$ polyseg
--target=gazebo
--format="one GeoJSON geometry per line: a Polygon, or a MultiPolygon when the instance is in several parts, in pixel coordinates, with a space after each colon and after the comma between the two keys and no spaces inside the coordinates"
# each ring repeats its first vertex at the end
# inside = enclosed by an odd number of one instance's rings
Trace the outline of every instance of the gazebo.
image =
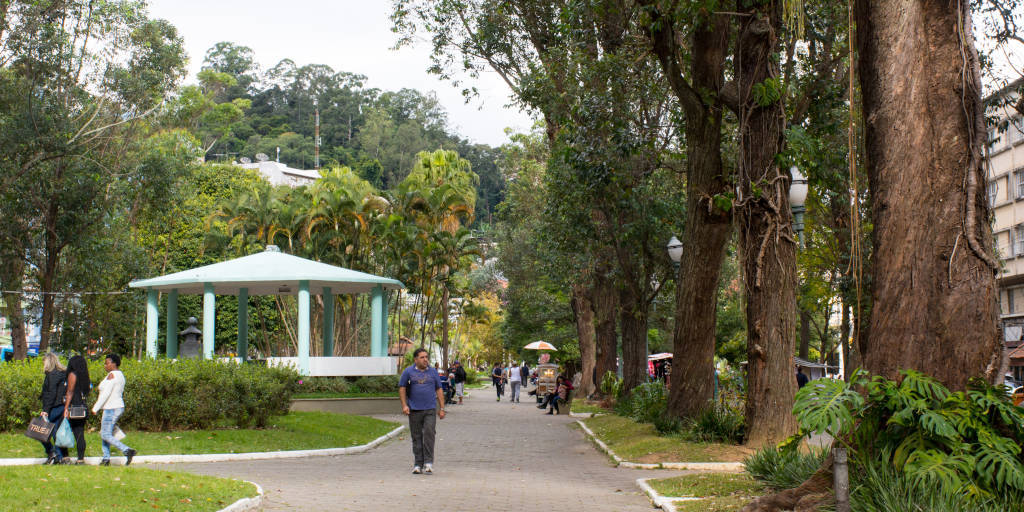
{"type": "MultiPolygon", "coordinates": [[[[203,358],[213,359],[215,324],[215,295],[238,295],[238,329],[237,352],[244,361],[248,350],[248,322],[247,307],[249,295],[289,295],[297,293],[298,311],[298,357],[268,358],[268,364],[294,364],[302,375],[382,375],[395,373],[394,362],[387,354],[387,302],[383,291],[403,289],[403,284],[396,280],[347,269],[283,253],[272,244],[260,253],[149,279],[134,281],[128,286],[147,290],[147,355],[152,358],[157,357],[158,321],[158,292],[168,293],[167,309],[166,356],[176,358],[178,350],[177,329],[177,298],[179,294],[203,294],[202,334],[203,358]],[[332,304],[334,294],[371,293],[371,357],[310,357],[310,294],[323,294],[324,304],[332,304]]],[[[323,354],[333,354],[334,309],[325,307],[323,322],[323,354]]]]}

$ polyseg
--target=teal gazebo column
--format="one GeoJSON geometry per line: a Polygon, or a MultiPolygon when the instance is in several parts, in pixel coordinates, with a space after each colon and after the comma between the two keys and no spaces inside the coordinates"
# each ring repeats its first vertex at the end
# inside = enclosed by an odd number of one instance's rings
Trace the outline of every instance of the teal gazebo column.
{"type": "Polygon", "coordinates": [[[334,353],[334,342],[333,338],[334,330],[334,299],[330,287],[324,287],[322,297],[324,306],[323,323],[323,351],[322,355],[325,357],[333,357],[334,353]]]}
{"type": "Polygon", "coordinates": [[[178,354],[178,291],[175,288],[168,293],[166,332],[166,354],[167,358],[172,359],[177,358],[178,354]]]}
{"type": "Polygon", "coordinates": [[[309,350],[310,344],[310,292],[308,280],[300,280],[298,294],[298,349],[299,371],[301,375],[308,376],[310,372],[309,350]]]}
{"type": "Polygon", "coordinates": [[[204,283],[203,306],[203,323],[202,327],[203,339],[203,358],[209,360],[213,359],[215,344],[215,304],[214,285],[211,283],[204,283]]]}
{"type": "Polygon", "coordinates": [[[239,288],[238,301],[238,326],[237,347],[236,354],[241,362],[245,362],[247,358],[248,346],[247,332],[248,324],[248,314],[247,310],[248,300],[248,288],[239,288]]]}
{"type": "Polygon", "coordinates": [[[158,291],[152,288],[147,288],[147,316],[146,339],[146,350],[148,358],[157,358],[158,320],[158,291]]]}
{"type": "Polygon", "coordinates": [[[386,348],[384,345],[386,337],[386,307],[384,298],[382,285],[376,285],[371,292],[371,357],[386,357],[386,348]]]}

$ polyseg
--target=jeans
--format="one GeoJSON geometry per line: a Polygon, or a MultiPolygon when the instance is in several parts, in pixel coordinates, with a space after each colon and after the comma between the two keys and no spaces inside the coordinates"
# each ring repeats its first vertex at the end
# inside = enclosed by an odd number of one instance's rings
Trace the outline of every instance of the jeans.
{"type": "Polygon", "coordinates": [[[511,381],[510,384],[511,385],[510,392],[510,401],[518,402],[520,397],[520,393],[521,383],[520,381],[511,381]]]}
{"type": "Polygon", "coordinates": [[[497,397],[500,401],[501,396],[504,394],[504,384],[503,382],[499,382],[494,386],[496,387],[497,397]]]}
{"type": "Polygon", "coordinates": [[[110,445],[117,447],[123,453],[131,448],[115,438],[114,439],[113,432],[118,419],[122,414],[125,408],[116,408],[114,409],[103,409],[101,425],[101,432],[103,459],[110,459],[110,445]]]}
{"type": "Polygon", "coordinates": [[[46,420],[56,425],[46,442],[41,442],[46,452],[47,456],[54,456],[57,462],[60,462],[64,456],[67,456],[67,449],[58,447],[53,444],[53,440],[63,420],[64,404],[53,408],[48,413],[46,420]]]}
{"type": "Polygon", "coordinates": [[[433,463],[433,458],[436,428],[436,409],[429,409],[427,410],[411,410],[409,417],[410,429],[412,440],[415,466],[421,466],[433,463]]]}

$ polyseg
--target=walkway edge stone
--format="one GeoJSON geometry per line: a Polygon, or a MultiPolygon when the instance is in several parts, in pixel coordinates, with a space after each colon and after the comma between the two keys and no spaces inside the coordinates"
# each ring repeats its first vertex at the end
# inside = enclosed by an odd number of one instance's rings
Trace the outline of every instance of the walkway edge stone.
{"type": "Polygon", "coordinates": [[[607,454],[621,467],[635,469],[709,470],[714,471],[741,471],[743,468],[743,463],[739,462],[675,462],[653,463],[637,463],[624,460],[613,451],[590,429],[585,424],[582,420],[575,420],[589,437],[607,454]]]}
{"type": "Polygon", "coordinates": [[[249,483],[255,486],[257,490],[257,495],[252,497],[240,499],[227,507],[224,508],[217,512],[244,512],[252,510],[257,510],[261,507],[264,496],[264,492],[261,486],[252,481],[243,480],[244,482],[249,483]]]}
{"type": "MultiPolygon", "coordinates": [[[[406,425],[400,425],[390,432],[366,444],[352,447],[283,451],[213,454],[167,455],[136,456],[133,461],[139,463],[215,462],[304,457],[340,455],[359,453],[367,451],[396,436],[405,429],[406,425]]],[[[45,458],[8,458],[0,460],[0,466],[34,465],[43,463],[45,458]]],[[[101,457],[87,457],[84,462],[95,465],[102,461],[101,457]]]]}
{"type": "Polygon", "coordinates": [[[647,483],[650,479],[643,478],[635,480],[638,485],[648,496],[655,507],[663,509],[666,512],[678,512],[673,502],[678,501],[695,501],[702,498],[690,497],[669,497],[663,496],[658,493],[647,483]]]}

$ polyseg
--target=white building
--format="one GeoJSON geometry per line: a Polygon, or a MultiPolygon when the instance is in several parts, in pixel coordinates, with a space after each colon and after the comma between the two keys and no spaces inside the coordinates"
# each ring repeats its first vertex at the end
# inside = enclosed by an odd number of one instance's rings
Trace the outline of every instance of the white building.
{"type": "Polygon", "coordinates": [[[237,164],[245,169],[257,169],[273,186],[282,185],[287,185],[291,187],[296,187],[311,184],[321,176],[317,170],[306,170],[291,168],[284,164],[273,161],[260,161],[262,162],[244,163],[237,164]]]}

